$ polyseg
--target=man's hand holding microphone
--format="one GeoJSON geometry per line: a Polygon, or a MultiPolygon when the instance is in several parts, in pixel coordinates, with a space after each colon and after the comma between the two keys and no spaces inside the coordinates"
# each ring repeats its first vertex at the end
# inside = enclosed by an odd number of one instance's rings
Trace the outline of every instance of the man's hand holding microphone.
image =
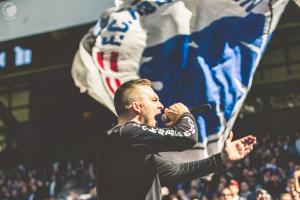
{"type": "Polygon", "coordinates": [[[168,107],[170,108],[165,108],[164,113],[162,116],[162,120],[164,124],[165,122],[165,126],[171,126],[177,122],[180,117],[181,117],[183,113],[190,112],[189,110],[184,104],[180,103],[176,103],[172,105],[168,107]]]}

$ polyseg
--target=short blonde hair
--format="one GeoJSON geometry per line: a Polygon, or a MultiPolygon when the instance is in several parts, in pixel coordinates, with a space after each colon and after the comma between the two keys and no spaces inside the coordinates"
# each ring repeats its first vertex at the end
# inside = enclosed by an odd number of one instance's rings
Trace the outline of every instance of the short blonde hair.
{"type": "Polygon", "coordinates": [[[151,83],[150,80],[146,79],[139,79],[135,80],[132,80],[128,81],[123,84],[116,90],[114,98],[114,104],[116,112],[118,115],[119,116],[128,113],[129,109],[130,109],[129,105],[134,101],[137,100],[135,95],[132,93],[134,92],[136,87],[139,86],[147,86],[151,87],[151,83]]]}

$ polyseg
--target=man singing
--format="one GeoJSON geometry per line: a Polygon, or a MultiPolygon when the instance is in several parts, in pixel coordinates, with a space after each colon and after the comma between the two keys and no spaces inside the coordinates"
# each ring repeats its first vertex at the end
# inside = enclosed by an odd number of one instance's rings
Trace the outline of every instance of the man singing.
{"type": "Polygon", "coordinates": [[[253,146],[256,142],[256,138],[250,135],[232,142],[233,135],[231,131],[228,138],[225,142],[224,148],[221,153],[212,156],[206,159],[196,161],[176,164],[159,155],[159,152],[174,151],[182,151],[190,148],[196,144],[198,132],[195,120],[186,106],[181,103],[176,103],[165,109],[159,100],[158,96],[151,87],[151,82],[146,79],[139,79],[126,82],[118,88],[115,94],[114,103],[115,109],[118,115],[118,124],[107,132],[106,140],[99,157],[97,171],[97,192],[99,200],[161,200],[160,185],[160,180],[168,183],[191,180],[217,171],[222,168],[224,162],[238,160],[243,158],[252,151],[253,146]],[[162,110],[169,120],[166,124],[167,128],[161,128],[157,127],[155,117],[160,114],[162,110]]]}

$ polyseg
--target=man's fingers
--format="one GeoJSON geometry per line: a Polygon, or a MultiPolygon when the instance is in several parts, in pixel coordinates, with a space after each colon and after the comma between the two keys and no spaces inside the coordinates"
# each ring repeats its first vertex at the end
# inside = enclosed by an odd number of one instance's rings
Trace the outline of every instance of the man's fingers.
{"type": "Polygon", "coordinates": [[[164,125],[167,127],[169,127],[173,125],[175,123],[172,121],[168,122],[164,125]]]}
{"type": "Polygon", "coordinates": [[[256,144],[256,137],[255,137],[251,135],[244,137],[240,139],[241,142],[246,145],[252,144],[256,144]]]}
{"type": "Polygon", "coordinates": [[[180,109],[179,109],[174,105],[170,106],[167,111],[167,112],[172,113],[170,112],[177,114],[179,113],[180,109]]]}
{"type": "Polygon", "coordinates": [[[252,151],[253,149],[253,145],[250,145],[246,147],[246,150],[248,150],[252,151]]]}
{"type": "Polygon", "coordinates": [[[248,150],[245,151],[245,156],[249,154],[249,153],[252,151],[248,149],[248,150]]]}
{"type": "Polygon", "coordinates": [[[172,110],[176,110],[176,105],[171,105],[169,108],[172,110]]]}
{"type": "Polygon", "coordinates": [[[164,112],[166,113],[164,114],[170,114],[171,113],[178,114],[178,111],[174,109],[168,108],[166,108],[164,112]]]}
{"type": "Polygon", "coordinates": [[[181,113],[190,111],[188,109],[184,104],[180,103],[175,103],[168,108],[170,109],[180,111],[181,113]]]}
{"type": "Polygon", "coordinates": [[[256,137],[252,135],[248,135],[250,136],[247,136],[247,140],[251,141],[256,143],[256,137]]]}
{"type": "Polygon", "coordinates": [[[250,146],[245,147],[245,151],[246,155],[250,153],[253,149],[253,145],[248,145],[250,146]]]}

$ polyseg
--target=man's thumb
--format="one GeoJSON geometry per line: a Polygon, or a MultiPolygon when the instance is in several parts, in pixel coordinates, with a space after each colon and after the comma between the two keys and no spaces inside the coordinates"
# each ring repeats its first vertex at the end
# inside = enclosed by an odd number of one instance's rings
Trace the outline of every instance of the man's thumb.
{"type": "Polygon", "coordinates": [[[233,138],[233,133],[234,132],[230,131],[228,136],[226,140],[226,142],[231,142],[233,138]]]}

